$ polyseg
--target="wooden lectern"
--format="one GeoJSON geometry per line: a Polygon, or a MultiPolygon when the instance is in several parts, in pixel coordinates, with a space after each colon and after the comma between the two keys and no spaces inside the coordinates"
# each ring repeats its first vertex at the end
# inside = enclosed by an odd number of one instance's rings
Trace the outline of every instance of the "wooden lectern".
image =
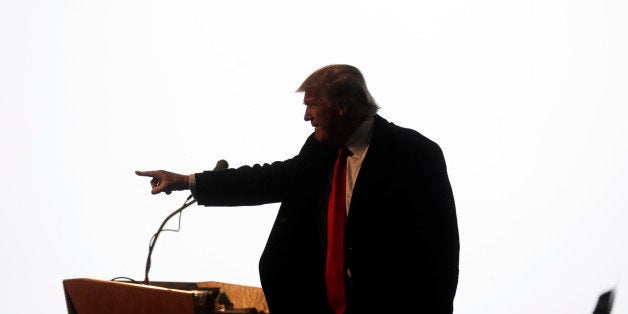
{"type": "Polygon", "coordinates": [[[235,306],[233,310],[228,309],[218,313],[238,313],[247,314],[268,313],[268,308],[261,288],[227,284],[214,282],[196,283],[179,283],[157,282],[146,285],[134,283],[107,281],[92,279],[68,279],[63,281],[68,314],[103,314],[117,313],[150,314],[170,314],[174,313],[187,314],[211,314],[216,313],[216,298],[220,296],[227,296],[235,306]]]}

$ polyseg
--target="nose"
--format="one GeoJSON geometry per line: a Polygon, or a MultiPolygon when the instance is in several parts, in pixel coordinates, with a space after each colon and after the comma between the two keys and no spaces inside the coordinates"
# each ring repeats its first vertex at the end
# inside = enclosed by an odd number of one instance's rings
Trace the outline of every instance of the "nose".
{"type": "Polygon", "coordinates": [[[304,115],[304,119],[305,121],[309,121],[313,119],[312,118],[309,108],[309,106],[306,106],[305,112],[304,115]]]}

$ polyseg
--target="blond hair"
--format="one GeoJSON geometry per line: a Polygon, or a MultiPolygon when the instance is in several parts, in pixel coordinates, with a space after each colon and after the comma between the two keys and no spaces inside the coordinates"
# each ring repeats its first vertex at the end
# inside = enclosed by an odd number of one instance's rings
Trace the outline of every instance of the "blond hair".
{"type": "Polygon", "coordinates": [[[371,116],[375,114],[379,108],[367,88],[365,80],[361,72],[354,66],[342,64],[335,64],[326,66],[317,70],[306,79],[297,90],[297,92],[305,92],[313,96],[333,101],[346,101],[350,104],[351,108],[355,109],[360,115],[371,116]]]}

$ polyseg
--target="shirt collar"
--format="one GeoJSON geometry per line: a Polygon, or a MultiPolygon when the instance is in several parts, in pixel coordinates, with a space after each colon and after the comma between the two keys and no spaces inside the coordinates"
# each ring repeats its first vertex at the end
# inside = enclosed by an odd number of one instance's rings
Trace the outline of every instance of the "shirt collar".
{"type": "Polygon", "coordinates": [[[353,156],[360,158],[364,153],[368,147],[373,133],[373,129],[374,117],[370,116],[366,118],[346,142],[345,147],[351,152],[353,156]]]}

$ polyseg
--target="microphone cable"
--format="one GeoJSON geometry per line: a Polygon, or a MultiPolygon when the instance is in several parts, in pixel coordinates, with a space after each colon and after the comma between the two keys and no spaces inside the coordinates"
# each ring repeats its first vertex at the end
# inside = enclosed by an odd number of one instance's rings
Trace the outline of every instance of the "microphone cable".
{"type": "Polygon", "coordinates": [[[149,251],[146,263],[145,271],[144,284],[149,285],[149,273],[151,265],[151,258],[154,247],[159,236],[162,231],[170,231],[177,232],[180,230],[181,220],[181,212],[186,208],[195,203],[196,203],[196,199],[192,199],[193,195],[191,193],[182,206],[167,216],[160,226],[155,234],[151,238],[149,245],[149,251]],[[177,229],[163,229],[166,223],[173,217],[179,213],[179,220],[177,229]]]}

